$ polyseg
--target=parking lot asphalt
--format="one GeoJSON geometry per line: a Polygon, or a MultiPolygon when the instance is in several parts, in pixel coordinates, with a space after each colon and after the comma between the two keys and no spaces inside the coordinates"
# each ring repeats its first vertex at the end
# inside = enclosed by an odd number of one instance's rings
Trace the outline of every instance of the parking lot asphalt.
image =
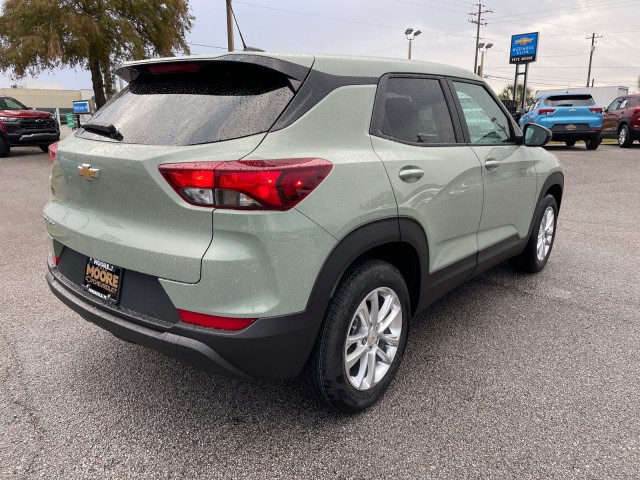
{"type": "Polygon", "coordinates": [[[35,149],[16,150],[0,161],[0,479],[138,478],[285,479],[468,479],[634,479],[640,474],[640,144],[624,150],[607,144],[588,152],[582,144],[572,148],[549,147],[562,161],[567,179],[555,246],[546,269],[534,276],[515,273],[504,263],[445,296],[412,322],[407,352],[399,374],[381,403],[354,417],[333,413],[308,398],[301,382],[252,383],[210,376],[146,349],[119,340],[73,313],[50,294],[44,278],[49,249],[41,212],[48,196],[50,166],[46,156],[35,149]]]}

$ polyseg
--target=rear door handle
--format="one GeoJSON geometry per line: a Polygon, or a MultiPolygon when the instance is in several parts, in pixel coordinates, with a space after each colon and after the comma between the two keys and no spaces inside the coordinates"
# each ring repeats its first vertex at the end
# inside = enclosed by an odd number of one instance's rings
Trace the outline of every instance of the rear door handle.
{"type": "Polygon", "coordinates": [[[485,161],[485,168],[490,171],[492,171],[498,168],[500,164],[501,163],[497,160],[493,159],[489,159],[485,161]]]}
{"type": "Polygon", "coordinates": [[[408,183],[412,183],[416,182],[421,179],[424,174],[423,170],[417,167],[413,166],[409,166],[401,169],[399,173],[399,176],[401,180],[408,183]]]}

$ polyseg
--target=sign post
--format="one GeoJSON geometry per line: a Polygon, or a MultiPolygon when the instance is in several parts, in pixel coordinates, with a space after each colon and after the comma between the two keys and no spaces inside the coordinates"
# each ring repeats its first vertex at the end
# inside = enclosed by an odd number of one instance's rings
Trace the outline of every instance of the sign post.
{"type": "Polygon", "coordinates": [[[526,101],[526,92],[528,76],[528,64],[536,61],[538,48],[539,32],[513,35],[511,39],[510,58],[510,64],[516,64],[516,69],[514,81],[513,96],[514,105],[516,104],[517,92],[517,83],[519,75],[524,75],[522,99],[520,109],[524,108],[526,101]],[[524,72],[520,72],[520,65],[525,64],[524,72]]]}

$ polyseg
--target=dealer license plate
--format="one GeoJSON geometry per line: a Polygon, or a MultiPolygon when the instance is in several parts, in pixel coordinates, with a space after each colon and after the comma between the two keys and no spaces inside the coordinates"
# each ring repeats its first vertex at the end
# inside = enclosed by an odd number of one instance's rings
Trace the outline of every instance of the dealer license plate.
{"type": "Polygon", "coordinates": [[[88,257],[86,261],[83,280],[83,285],[89,292],[98,297],[110,302],[117,303],[120,295],[122,275],[122,268],[94,258],[88,257]]]}

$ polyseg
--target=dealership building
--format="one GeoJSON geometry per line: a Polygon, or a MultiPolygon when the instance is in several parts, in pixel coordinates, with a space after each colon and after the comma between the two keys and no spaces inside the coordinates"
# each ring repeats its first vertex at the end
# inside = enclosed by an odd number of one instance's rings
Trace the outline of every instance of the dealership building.
{"type": "Polygon", "coordinates": [[[26,82],[6,88],[0,88],[0,96],[7,96],[12,97],[30,108],[54,113],[57,117],[60,123],[66,123],[66,113],[73,113],[73,102],[81,100],[92,100],[94,95],[92,89],[70,90],[64,90],[62,83],[52,82],[33,82],[26,82]]]}

